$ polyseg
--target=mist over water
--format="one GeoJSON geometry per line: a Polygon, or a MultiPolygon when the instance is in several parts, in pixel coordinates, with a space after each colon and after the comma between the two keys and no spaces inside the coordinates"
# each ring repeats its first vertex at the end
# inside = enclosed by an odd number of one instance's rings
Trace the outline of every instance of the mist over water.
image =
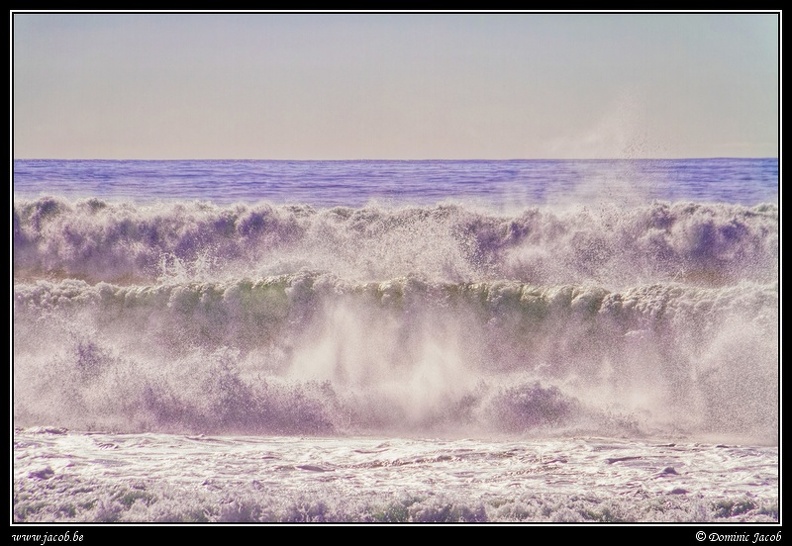
{"type": "Polygon", "coordinates": [[[238,182],[265,168],[253,162],[213,163],[123,162],[103,171],[109,162],[23,163],[15,167],[14,232],[14,408],[16,426],[53,425],[83,430],[144,432],[511,437],[572,436],[734,438],[775,444],[778,430],[778,207],[765,160],[703,160],[687,162],[664,162],[624,164],[609,171],[596,162],[508,162],[432,163],[332,162],[309,177],[306,165],[275,164],[272,184],[238,182]],[[391,201],[374,202],[360,187],[378,187],[391,201]],[[41,195],[30,179],[49,189],[63,180],[65,191],[41,195]],[[69,177],[93,169],[88,181],[69,177]],[[721,176],[722,185],[703,183],[721,176]]]}

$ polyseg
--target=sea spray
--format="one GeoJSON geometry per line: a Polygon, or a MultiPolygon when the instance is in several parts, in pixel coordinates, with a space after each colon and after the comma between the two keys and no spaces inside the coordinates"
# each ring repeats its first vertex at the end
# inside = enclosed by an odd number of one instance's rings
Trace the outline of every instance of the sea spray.
{"type": "Polygon", "coordinates": [[[198,202],[139,205],[91,200],[74,202],[49,197],[14,202],[14,265],[16,278],[67,277],[126,284],[220,279],[283,274],[303,270],[328,272],[349,280],[382,281],[411,275],[435,281],[515,280],[537,284],[594,283],[614,288],[656,282],[682,281],[697,284],[726,284],[746,280],[769,282],[777,280],[778,242],[778,206],[765,204],[751,207],[739,205],[659,202],[627,209],[607,204],[596,207],[534,207],[513,215],[494,214],[458,205],[388,208],[379,207],[315,209],[309,206],[237,205],[222,206],[198,202]]]}
{"type": "Polygon", "coordinates": [[[21,423],[42,421],[80,428],[95,418],[111,422],[114,429],[273,431],[344,433],[368,431],[463,429],[552,433],[576,429],[605,434],[617,422],[646,434],[664,430],[772,435],[775,428],[777,345],[767,342],[777,337],[777,285],[743,281],[735,285],[700,287],[673,282],[613,291],[594,285],[539,286],[515,281],[440,283],[410,277],[381,282],[345,281],[326,273],[303,273],[234,281],[125,286],[72,280],[19,283],[15,288],[15,412],[21,423]],[[505,419],[492,406],[514,399],[505,419]]]}

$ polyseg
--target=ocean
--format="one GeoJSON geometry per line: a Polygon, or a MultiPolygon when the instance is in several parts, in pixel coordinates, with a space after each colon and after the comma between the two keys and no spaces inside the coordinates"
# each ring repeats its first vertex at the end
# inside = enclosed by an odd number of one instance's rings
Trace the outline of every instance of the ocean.
{"type": "Polygon", "coordinates": [[[778,160],[720,158],[683,160],[429,161],[13,161],[13,522],[349,522],[556,522],[779,522],[779,183],[778,160]]]}

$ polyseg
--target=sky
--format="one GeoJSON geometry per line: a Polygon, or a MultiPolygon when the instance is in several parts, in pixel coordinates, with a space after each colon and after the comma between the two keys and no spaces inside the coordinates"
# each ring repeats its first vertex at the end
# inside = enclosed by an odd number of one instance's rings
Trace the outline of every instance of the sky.
{"type": "Polygon", "coordinates": [[[148,14],[11,13],[13,40],[12,67],[13,158],[124,159],[562,159],[664,157],[777,157],[779,135],[779,15],[775,13],[644,14],[440,13],[349,14],[207,13],[148,14]]]}

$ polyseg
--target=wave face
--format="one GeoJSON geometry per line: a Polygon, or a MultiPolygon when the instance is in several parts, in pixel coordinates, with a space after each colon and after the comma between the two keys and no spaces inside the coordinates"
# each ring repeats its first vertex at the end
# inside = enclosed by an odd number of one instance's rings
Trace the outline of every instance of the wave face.
{"type": "Polygon", "coordinates": [[[776,442],[778,426],[778,206],[663,201],[622,207],[609,204],[532,206],[507,214],[464,204],[340,207],[171,201],[148,203],[42,197],[14,201],[14,411],[17,424],[125,431],[281,433],[285,434],[430,433],[501,435],[697,435],[738,436],[776,442]]]}

